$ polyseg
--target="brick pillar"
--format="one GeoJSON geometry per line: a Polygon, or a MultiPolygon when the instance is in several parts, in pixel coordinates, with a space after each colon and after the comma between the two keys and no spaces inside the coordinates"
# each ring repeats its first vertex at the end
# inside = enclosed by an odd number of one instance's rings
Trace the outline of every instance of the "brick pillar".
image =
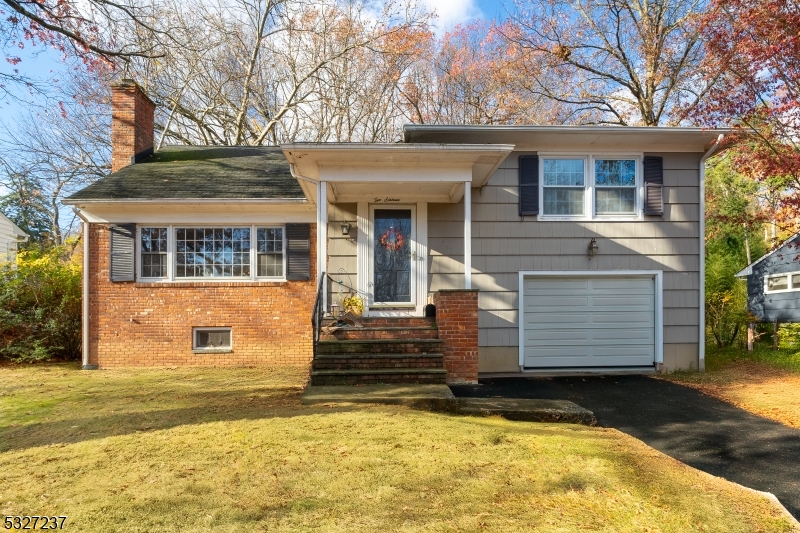
{"type": "Polygon", "coordinates": [[[444,359],[444,365],[447,372],[447,382],[452,384],[459,383],[477,383],[478,375],[478,289],[454,289],[452,290],[440,290],[434,294],[434,304],[436,308],[436,322],[440,339],[445,342],[444,359]]]}
{"type": "Polygon", "coordinates": [[[152,154],[154,145],[154,115],[155,105],[137,83],[131,80],[124,79],[111,86],[112,94],[112,173],[152,154]]]}

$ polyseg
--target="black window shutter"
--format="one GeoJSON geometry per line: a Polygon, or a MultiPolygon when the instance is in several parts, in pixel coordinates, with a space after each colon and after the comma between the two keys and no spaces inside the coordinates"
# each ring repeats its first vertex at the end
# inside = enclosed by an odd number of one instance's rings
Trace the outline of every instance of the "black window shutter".
{"type": "Polygon", "coordinates": [[[537,155],[519,157],[519,216],[539,215],[539,172],[538,167],[539,159],[537,155]]]}
{"type": "Polygon", "coordinates": [[[130,281],[134,281],[135,277],[135,242],[136,228],[134,224],[121,224],[110,226],[110,278],[112,282],[130,281]]]}
{"type": "Polygon", "coordinates": [[[287,251],[287,280],[310,280],[310,224],[286,224],[287,251]]]}
{"type": "Polygon", "coordinates": [[[650,215],[663,216],[663,157],[646,156],[643,161],[644,171],[645,199],[645,204],[644,215],[650,215]]]}

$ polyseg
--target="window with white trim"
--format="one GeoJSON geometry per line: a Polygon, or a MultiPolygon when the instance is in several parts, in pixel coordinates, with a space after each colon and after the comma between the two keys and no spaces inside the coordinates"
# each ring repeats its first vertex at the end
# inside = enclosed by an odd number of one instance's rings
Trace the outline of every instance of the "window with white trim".
{"type": "Polygon", "coordinates": [[[168,259],[168,228],[164,227],[158,227],[156,228],[141,228],[140,235],[140,277],[147,278],[164,278],[168,277],[167,263],[168,259]]]}
{"type": "Polygon", "coordinates": [[[191,278],[250,277],[250,227],[200,228],[175,228],[176,264],[175,278],[191,278]]]}
{"type": "Polygon", "coordinates": [[[229,327],[214,327],[210,328],[193,328],[193,350],[198,351],[202,351],[206,350],[211,351],[232,350],[232,329],[229,327]]]}
{"type": "Polygon", "coordinates": [[[138,277],[143,280],[162,281],[221,280],[267,280],[284,281],[286,276],[286,253],[285,230],[283,226],[253,226],[200,227],[172,226],[139,227],[137,250],[138,277]]]}
{"type": "Polygon", "coordinates": [[[258,270],[257,275],[260,277],[282,277],[284,274],[284,263],[283,228],[257,228],[257,266],[258,270]]]}
{"type": "Polygon", "coordinates": [[[640,217],[641,212],[641,180],[639,167],[640,156],[608,156],[540,155],[540,166],[541,200],[540,219],[575,219],[579,220],[598,219],[628,219],[640,217]]]}
{"type": "Polygon", "coordinates": [[[768,275],[764,277],[764,289],[766,293],[784,292],[791,291],[796,291],[800,290],[800,272],[791,272],[782,274],[768,275]]]}

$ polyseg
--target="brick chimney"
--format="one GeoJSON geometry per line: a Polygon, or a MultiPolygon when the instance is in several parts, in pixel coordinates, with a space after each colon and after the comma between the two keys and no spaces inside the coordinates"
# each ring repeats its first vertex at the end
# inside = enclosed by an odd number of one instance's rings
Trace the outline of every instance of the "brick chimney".
{"type": "Polygon", "coordinates": [[[154,115],[155,105],[138,84],[131,79],[124,79],[112,85],[112,173],[124,167],[141,161],[153,153],[154,141],[154,115]]]}

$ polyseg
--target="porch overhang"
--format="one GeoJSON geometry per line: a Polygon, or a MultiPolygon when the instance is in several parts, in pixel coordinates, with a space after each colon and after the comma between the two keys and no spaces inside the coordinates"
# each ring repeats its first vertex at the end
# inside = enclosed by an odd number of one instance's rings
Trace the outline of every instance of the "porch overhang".
{"type": "Polygon", "coordinates": [[[394,201],[423,201],[449,203],[457,203],[463,198],[466,182],[473,188],[482,187],[514,148],[514,144],[418,144],[296,143],[281,146],[290,165],[291,171],[300,184],[309,200],[316,202],[318,184],[326,183],[326,199],[331,202],[352,202],[390,198],[394,201]]]}

